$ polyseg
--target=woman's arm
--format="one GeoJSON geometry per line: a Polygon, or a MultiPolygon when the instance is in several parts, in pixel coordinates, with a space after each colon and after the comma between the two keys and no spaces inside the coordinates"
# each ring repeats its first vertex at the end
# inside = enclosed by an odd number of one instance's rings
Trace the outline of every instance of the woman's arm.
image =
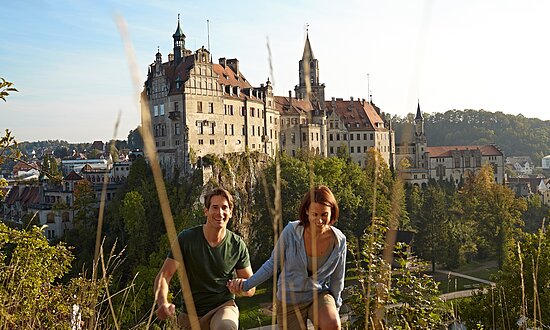
{"type": "Polygon", "coordinates": [[[344,240],[344,246],[343,251],[339,259],[338,258],[338,263],[331,277],[330,282],[330,288],[331,292],[334,296],[337,308],[339,309],[342,304],[341,294],[344,288],[345,272],[346,263],[347,245],[344,240]]]}

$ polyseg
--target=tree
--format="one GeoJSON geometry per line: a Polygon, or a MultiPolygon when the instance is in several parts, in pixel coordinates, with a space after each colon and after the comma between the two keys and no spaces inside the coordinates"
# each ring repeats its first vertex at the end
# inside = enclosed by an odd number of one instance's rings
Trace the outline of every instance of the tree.
{"type": "Polygon", "coordinates": [[[348,247],[352,258],[351,264],[353,268],[348,270],[351,276],[357,276],[357,281],[346,289],[347,293],[346,303],[350,306],[353,314],[349,321],[351,329],[435,329],[442,328],[450,318],[449,308],[439,297],[439,291],[433,278],[423,274],[424,263],[412,255],[405,244],[401,243],[392,248],[395,261],[399,266],[395,268],[384,256],[386,228],[380,218],[373,222],[370,230],[358,239],[350,238],[348,247]]]}
{"type": "Polygon", "coordinates": [[[415,236],[415,250],[420,257],[431,262],[432,272],[435,272],[436,263],[446,263],[449,259],[445,252],[449,239],[449,224],[448,207],[446,203],[446,197],[444,192],[438,185],[431,185],[423,192],[422,205],[419,211],[418,216],[415,220],[414,225],[417,232],[415,236]]]}
{"type": "Polygon", "coordinates": [[[501,266],[502,264],[507,243],[512,245],[518,238],[524,225],[520,215],[527,209],[526,201],[516,198],[514,192],[508,188],[497,184],[494,180],[494,174],[490,165],[487,164],[482,166],[481,170],[473,176],[467,180],[463,188],[459,193],[460,201],[463,206],[465,216],[470,219],[471,223],[475,223],[478,233],[477,242],[482,256],[495,256],[501,266]]]}
{"type": "Polygon", "coordinates": [[[80,278],[76,278],[65,284],[58,283],[62,276],[66,274],[70,267],[73,257],[65,244],[59,243],[53,246],[49,245],[40,228],[34,227],[28,230],[21,230],[11,229],[0,223],[0,286],[0,329],[68,329],[75,325],[72,320],[73,312],[73,306],[78,306],[83,318],[87,317],[96,306],[103,291],[104,282],[94,282],[80,278]]]}
{"type": "Polygon", "coordinates": [[[525,329],[538,329],[547,328],[550,324],[550,312],[547,308],[550,304],[550,292],[547,287],[550,282],[550,235],[545,226],[536,233],[526,233],[516,244],[507,245],[502,268],[493,280],[497,284],[488,294],[475,296],[471,298],[458,301],[457,309],[460,317],[468,328],[473,328],[477,322],[488,329],[493,328],[510,329],[514,328],[525,329]]]}
{"type": "Polygon", "coordinates": [[[139,192],[133,191],[129,191],[125,196],[122,202],[121,212],[124,219],[125,229],[128,234],[128,238],[127,242],[128,246],[128,259],[132,264],[137,265],[146,262],[146,246],[148,245],[147,232],[144,230],[147,226],[145,215],[145,210],[143,204],[143,197],[139,192]]]}

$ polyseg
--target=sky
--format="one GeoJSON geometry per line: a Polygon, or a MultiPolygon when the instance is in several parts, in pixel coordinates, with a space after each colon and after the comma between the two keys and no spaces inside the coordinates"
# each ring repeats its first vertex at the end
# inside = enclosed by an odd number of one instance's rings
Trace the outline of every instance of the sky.
{"type": "Polygon", "coordinates": [[[70,142],[91,142],[95,140],[126,139],[129,132],[140,124],[138,96],[146,77],[147,70],[159,48],[165,62],[172,49],[178,14],[186,39],[186,48],[194,51],[202,46],[209,47],[215,63],[219,57],[238,58],[241,72],[255,87],[269,79],[273,82],[275,94],[285,96],[298,82],[298,63],[302,56],[307,28],[314,56],[319,60],[320,81],[326,85],[325,98],[368,99],[369,89],[373,102],[385,112],[402,117],[415,111],[419,100],[423,112],[433,113],[456,109],[478,109],[550,120],[550,111],[547,96],[550,90],[550,0],[432,0],[315,0],[231,1],[209,0],[201,1],[89,0],[30,0],[26,1],[4,1],[0,7],[0,76],[14,83],[19,92],[11,94],[4,103],[0,101],[0,130],[10,129],[18,141],[63,140],[70,142]],[[125,21],[138,72],[132,72],[116,17],[125,21]],[[131,74],[139,75],[139,86],[134,84],[131,74]]]}

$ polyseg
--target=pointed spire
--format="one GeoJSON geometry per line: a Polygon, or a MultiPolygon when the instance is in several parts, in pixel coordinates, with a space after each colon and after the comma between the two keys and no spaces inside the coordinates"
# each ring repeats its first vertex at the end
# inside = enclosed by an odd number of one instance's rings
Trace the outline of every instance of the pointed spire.
{"type": "Polygon", "coordinates": [[[185,38],[183,31],[180,26],[180,14],[178,14],[178,23],[176,31],[173,36],[174,38],[178,37],[182,37],[185,38]]]}
{"type": "Polygon", "coordinates": [[[302,60],[307,60],[308,62],[314,59],[315,58],[310,44],[308,33],[308,25],[306,25],[306,40],[305,44],[304,49],[302,60]]]}
{"type": "Polygon", "coordinates": [[[419,99],[418,101],[417,110],[415,120],[422,119],[423,119],[423,118],[420,108],[419,99]]]}

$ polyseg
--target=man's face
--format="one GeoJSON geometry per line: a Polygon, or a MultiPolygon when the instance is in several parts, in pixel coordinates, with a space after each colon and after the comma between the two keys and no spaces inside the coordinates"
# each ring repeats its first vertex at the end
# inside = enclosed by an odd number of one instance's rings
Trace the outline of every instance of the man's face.
{"type": "Polygon", "coordinates": [[[231,209],[227,200],[224,196],[216,195],[211,197],[210,203],[210,207],[204,209],[205,216],[207,217],[207,225],[211,226],[215,228],[225,228],[228,222],[232,215],[231,209]]]}

